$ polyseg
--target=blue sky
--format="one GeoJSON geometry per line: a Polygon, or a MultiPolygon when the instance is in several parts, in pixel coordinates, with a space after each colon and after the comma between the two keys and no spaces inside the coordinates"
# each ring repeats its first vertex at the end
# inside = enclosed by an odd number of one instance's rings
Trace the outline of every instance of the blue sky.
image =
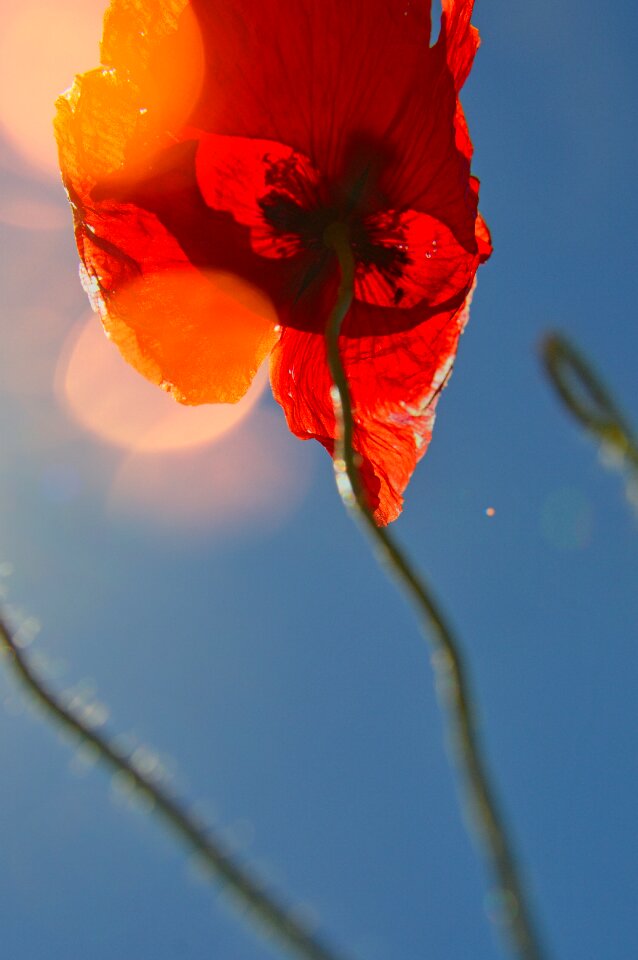
{"type": "MultiPolygon", "coordinates": [[[[78,424],[63,396],[64,354],[87,314],[64,196],[53,178],[24,164],[6,134],[0,168],[2,347],[0,354],[0,560],[9,601],[43,626],[32,646],[60,688],[92,685],[112,728],[160,754],[182,795],[198,802],[245,858],[318,918],[322,932],[360,959],[495,960],[504,955],[488,918],[485,872],[464,826],[424,643],[409,609],[381,573],[334,491],[330,462],[319,446],[293,439],[267,390],[242,424],[211,447],[137,459],[78,424]],[[6,223],[10,197],[31,198],[55,225],[46,230],[6,223]]],[[[495,255],[483,270],[451,383],[441,400],[433,445],[414,476],[396,532],[423,569],[458,631],[474,682],[488,758],[515,840],[551,958],[627,960],[638,952],[635,811],[638,775],[636,743],[638,525],[618,473],[601,465],[597,451],[561,409],[542,374],[537,347],[546,330],[561,329],[583,347],[636,423],[636,255],[636,10],[627,2],[603,8],[589,0],[514,5],[478,1],[475,17],[484,41],[464,96],[482,188],[482,209],[494,235],[495,255]]],[[[151,819],[126,805],[103,770],[85,768],[75,749],[27,706],[5,669],[0,674],[0,917],[4,950],[14,960],[150,958],[261,960],[273,951],[243,925],[224,895],[204,884],[179,846],[151,819]]]]}

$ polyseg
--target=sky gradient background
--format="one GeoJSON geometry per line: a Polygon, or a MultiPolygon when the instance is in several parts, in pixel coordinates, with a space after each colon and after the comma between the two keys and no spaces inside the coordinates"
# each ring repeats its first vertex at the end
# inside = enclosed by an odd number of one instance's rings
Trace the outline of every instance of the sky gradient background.
{"type": "MultiPolygon", "coordinates": [[[[43,626],[32,647],[60,688],[73,688],[108,707],[110,728],[159,754],[181,793],[199,804],[242,855],[318,919],[326,937],[362,960],[496,960],[504,955],[490,924],[484,871],[464,827],[424,643],[407,606],[382,574],[334,491],[330,461],[317,444],[295,441],[266,388],[238,424],[211,443],[221,424],[207,413],[181,411],[171,426],[172,401],[137,379],[104,345],[80,287],[70,217],[50,161],[49,103],[75,72],[96,64],[100,3],[62,0],[49,10],[38,0],[0,5],[0,284],[2,306],[0,360],[0,570],[10,603],[43,626]]],[[[405,512],[394,528],[429,578],[460,636],[474,682],[489,761],[525,871],[550,957],[559,960],[631,960],[638,952],[636,688],[638,684],[636,568],[638,529],[619,474],[601,465],[596,450],[561,409],[542,374],[537,347],[546,330],[562,329],[589,355],[635,423],[637,194],[635,188],[638,12],[627,1],[604,8],[590,0],[517,4],[478,1],[475,17],[484,41],[463,98],[476,151],[474,169],[482,179],[481,209],[493,233],[495,253],[481,275],[451,384],[441,400],[433,444],[409,486],[405,512]]],[[[10,960],[206,960],[263,960],[272,951],[239,921],[224,895],[204,884],[180,847],[151,819],[131,808],[102,769],[88,769],[73,747],[30,710],[6,669],[0,669],[0,921],[3,949],[10,960]]]]}

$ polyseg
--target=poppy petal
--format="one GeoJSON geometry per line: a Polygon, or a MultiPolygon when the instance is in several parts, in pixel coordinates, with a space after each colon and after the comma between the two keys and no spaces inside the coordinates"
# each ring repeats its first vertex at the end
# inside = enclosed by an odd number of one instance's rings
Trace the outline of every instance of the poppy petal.
{"type": "Polygon", "coordinates": [[[493,250],[490,231],[480,213],[477,215],[476,230],[476,235],[480,258],[481,263],[485,262],[490,257],[493,250]]]}
{"type": "MultiPolygon", "coordinates": [[[[456,352],[458,339],[469,316],[470,293],[460,309],[451,313],[442,313],[403,333],[378,337],[340,338],[340,350],[353,401],[354,446],[362,458],[361,473],[370,506],[379,525],[386,525],[400,514],[403,503],[403,493],[417,463],[423,455],[430,441],[438,397],[449,376],[456,352]]],[[[333,455],[336,433],[335,419],[330,395],[331,381],[326,360],[325,338],[321,335],[286,329],[271,356],[271,382],[274,395],[283,408],[291,431],[301,439],[316,438],[333,455]]],[[[374,309],[356,302],[351,310],[362,312],[374,309]]]]}
{"type": "MultiPolygon", "coordinates": [[[[198,185],[204,200],[212,209],[230,212],[237,222],[249,228],[252,250],[269,258],[291,257],[303,251],[300,234],[286,233],[269,223],[264,214],[269,198],[276,196],[278,205],[285,199],[298,208],[307,210],[320,205],[321,176],[304,155],[275,141],[209,135],[197,130],[185,130],[183,136],[195,138],[197,145],[195,166],[198,185]]],[[[469,252],[458,242],[450,229],[431,216],[413,211],[402,213],[389,211],[366,218],[365,227],[377,246],[383,247],[398,260],[393,271],[374,264],[359,263],[354,294],[365,302],[382,306],[410,308],[426,299],[431,310],[449,302],[460,303],[470,288],[480,260],[476,248],[469,252]]]]}
{"type": "Polygon", "coordinates": [[[261,363],[266,359],[278,337],[276,312],[264,294],[234,275],[218,271],[203,272],[194,268],[171,234],[151,214],[130,205],[102,204],[96,216],[85,210],[84,229],[81,247],[84,283],[109,335],[127,361],[146,377],[171,392],[179,402],[191,404],[238,401],[247,390],[261,363]],[[146,238],[146,252],[140,255],[140,235],[146,238]]]}
{"type": "Polygon", "coordinates": [[[188,138],[192,136],[197,142],[195,166],[197,182],[204,200],[212,209],[230,212],[237,222],[250,228],[250,237],[252,248],[263,256],[274,258],[293,256],[302,250],[300,236],[277,229],[266,220],[264,210],[269,198],[275,191],[279,202],[284,199],[304,210],[317,204],[320,176],[308,159],[297,151],[275,141],[211,135],[201,131],[186,129],[183,135],[188,138]]]}
{"type": "Polygon", "coordinates": [[[163,133],[176,132],[189,116],[199,97],[205,77],[204,48],[198,23],[188,0],[112,0],[105,14],[103,39],[101,45],[101,63],[117,74],[119,81],[135,87],[140,108],[150,124],[163,133]]]}
{"type": "Polygon", "coordinates": [[[390,212],[370,217],[366,222],[369,230],[373,233],[376,243],[396,256],[389,266],[359,263],[356,276],[355,293],[360,300],[374,305],[409,309],[426,300],[429,308],[434,309],[451,304],[455,306],[464,299],[471,287],[479,262],[478,250],[468,252],[457,240],[451,230],[435,218],[411,210],[401,214],[390,212]]]}
{"type": "Polygon", "coordinates": [[[362,457],[362,476],[378,523],[387,523],[400,513],[403,491],[430,438],[436,401],[448,375],[467,313],[475,269],[492,252],[489,232],[478,212],[479,182],[470,175],[472,145],[458,97],[479,43],[470,21],[474,0],[443,0],[440,38],[430,47],[430,2],[421,0],[295,0],[281,17],[281,0],[112,0],[105,22],[101,67],[82,76],[58,104],[57,130],[63,174],[72,204],[85,284],[110,334],[130,362],[185,403],[237,400],[261,362],[272,349],[271,383],[295,434],[316,437],[332,453],[336,433],[322,331],[338,284],[337,262],[323,243],[324,222],[348,208],[357,267],[354,301],[339,339],[354,402],[355,444],[362,457]]]}
{"type": "Polygon", "coordinates": [[[468,76],[480,41],[478,30],[470,24],[474,4],[474,0],[442,0],[442,10],[441,31],[437,44],[445,48],[446,58],[455,83],[456,90],[460,90],[468,76]]]}
{"type": "Polygon", "coordinates": [[[340,183],[357,172],[351,169],[362,161],[379,161],[379,189],[391,209],[416,209],[436,216],[472,236],[475,211],[466,205],[466,161],[455,143],[456,94],[469,63],[474,28],[467,27],[472,7],[470,0],[446,0],[441,37],[434,47],[429,47],[429,6],[428,0],[349,0],[294,0],[282,17],[280,0],[236,0],[231,4],[193,0],[192,4],[200,26],[208,65],[203,92],[191,123],[211,133],[274,140],[296,149],[330,180],[340,183]]]}
{"type": "MultiPolygon", "coordinates": [[[[152,381],[167,388],[183,403],[234,402],[241,398],[278,337],[276,316],[267,298],[218,264],[216,271],[198,269],[173,234],[154,212],[129,201],[171,138],[161,125],[168,115],[140,107],[140,89],[132,77],[126,56],[135,64],[135,49],[129,56],[122,45],[107,44],[108,59],[116,59],[119,67],[93,70],[76,79],[74,86],[57,104],[56,128],[63,176],[73,208],[84,285],[109,334],[127,360],[152,381]]],[[[179,28],[169,14],[185,3],[157,1],[151,6],[163,16],[141,24],[159,44],[163,28],[171,42],[179,28]]],[[[116,0],[106,21],[113,26],[116,15],[126,19],[139,14],[146,5],[116,0]]],[[[229,249],[227,224],[215,224],[205,238],[229,249]]]]}

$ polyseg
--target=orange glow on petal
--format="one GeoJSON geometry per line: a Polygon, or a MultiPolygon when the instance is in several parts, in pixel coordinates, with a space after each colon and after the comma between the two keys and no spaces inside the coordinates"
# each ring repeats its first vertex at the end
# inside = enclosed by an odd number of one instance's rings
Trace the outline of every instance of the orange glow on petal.
{"type": "Polygon", "coordinates": [[[58,165],[52,126],[55,98],[73,82],[73,74],[94,67],[99,61],[99,40],[105,3],[101,0],[24,0],[0,13],[0,121],[7,135],[23,157],[32,165],[34,173],[57,177],[58,165]]]}
{"type": "Polygon", "coordinates": [[[101,46],[101,68],[96,59],[57,103],[56,129],[63,175],[72,181],[79,192],[87,191],[104,176],[123,171],[132,180],[143,173],[154,154],[174,142],[197,102],[203,84],[205,69],[203,45],[197,21],[187,0],[113,0],[105,16],[104,36],[101,46]]]}
{"type": "Polygon", "coordinates": [[[138,452],[173,451],[212,443],[231,430],[248,414],[265,388],[267,377],[265,371],[261,372],[242,401],[236,404],[207,405],[196,408],[180,406],[168,395],[143,379],[127,365],[104,334],[100,322],[93,314],[72,334],[61,359],[56,378],[56,393],[76,421],[103,441],[138,452]]]}
{"type": "Polygon", "coordinates": [[[139,88],[139,108],[157,117],[157,125],[174,131],[186,121],[198,100],[205,74],[204,48],[199,26],[188,0],[144,0],[140,2],[113,0],[106,16],[101,62],[116,69],[122,80],[126,75],[139,88]]]}
{"type": "Polygon", "coordinates": [[[255,288],[232,275],[220,272],[202,273],[188,266],[181,270],[161,272],[144,276],[118,291],[109,301],[104,321],[109,334],[127,361],[148,379],[172,393],[179,402],[187,404],[216,403],[234,403],[244,395],[257,371],[272,349],[279,336],[274,308],[267,297],[255,288]]]}

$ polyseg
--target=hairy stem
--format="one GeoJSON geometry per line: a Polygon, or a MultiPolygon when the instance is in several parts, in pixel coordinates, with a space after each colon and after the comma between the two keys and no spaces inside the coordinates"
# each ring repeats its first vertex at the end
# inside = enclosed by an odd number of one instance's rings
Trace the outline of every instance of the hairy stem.
{"type": "Polygon", "coordinates": [[[151,802],[152,809],[187,847],[197,854],[203,864],[210,869],[212,876],[226,884],[238,899],[267,930],[276,936],[284,947],[301,960],[343,960],[342,956],[320,941],[280,902],[260,884],[258,880],[246,867],[235,862],[219,840],[193,816],[163,787],[138,769],[129,757],[115,747],[111,738],[91,727],[73,710],[66,705],[63,698],[51,690],[30,664],[8,625],[0,613],[0,653],[4,652],[14,673],[41,708],[60,726],[76,735],[93,748],[104,765],[124,775],[139,794],[151,802]]]}
{"type": "Polygon", "coordinates": [[[337,426],[334,462],[337,486],[344,501],[370,535],[381,559],[414,604],[431,649],[438,690],[447,714],[460,768],[480,839],[494,876],[503,925],[514,953],[521,960],[539,960],[543,957],[512,848],[487,770],[478,736],[476,719],[465,666],[457,641],[425,582],[386,528],[378,527],[370,510],[362,483],[353,444],[354,426],[351,396],[339,349],[340,329],[353,301],[355,264],[346,225],[337,223],[327,229],[324,235],[325,243],[334,249],[340,265],[341,279],[337,300],[326,327],[327,356],[333,385],[332,395],[337,426]]]}

